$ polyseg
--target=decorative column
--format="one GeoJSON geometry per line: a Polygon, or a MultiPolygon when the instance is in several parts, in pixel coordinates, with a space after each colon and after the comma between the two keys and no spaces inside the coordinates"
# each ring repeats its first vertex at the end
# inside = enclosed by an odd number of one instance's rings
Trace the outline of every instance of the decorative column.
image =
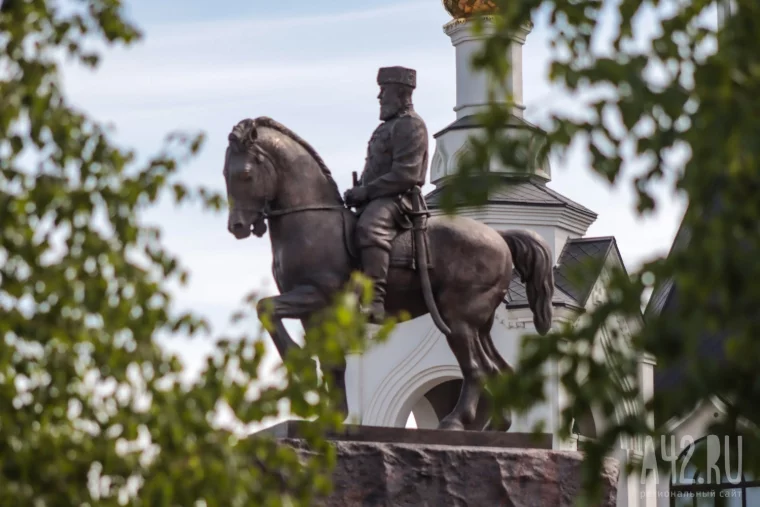
{"type": "MultiPolygon", "coordinates": [[[[485,111],[489,104],[489,77],[484,70],[474,70],[471,63],[474,55],[480,51],[483,41],[493,33],[493,15],[485,15],[480,17],[484,30],[476,34],[474,29],[476,22],[472,17],[455,18],[444,26],[444,31],[450,38],[455,49],[456,61],[456,105],[454,109],[458,119],[485,111]]],[[[497,101],[504,102],[508,93],[512,93],[512,114],[521,118],[524,110],[522,80],[522,48],[530,31],[530,27],[525,26],[512,36],[513,43],[507,56],[511,63],[511,71],[503,88],[495,88],[497,101]]]]}
{"type": "MultiPolygon", "coordinates": [[[[523,118],[522,51],[531,27],[525,25],[512,34],[512,42],[506,56],[511,63],[511,72],[504,83],[498,83],[483,70],[475,70],[472,64],[473,56],[479,53],[485,40],[494,32],[493,22],[496,18],[496,6],[488,0],[444,0],[444,6],[454,19],[442,27],[455,49],[456,69],[456,120],[435,135],[436,145],[431,164],[431,183],[439,185],[445,177],[453,174],[456,170],[459,158],[466,148],[467,140],[482,131],[478,114],[486,111],[493,101],[509,106],[511,113],[511,118],[504,127],[512,130],[513,135],[520,135],[527,124],[523,118]],[[481,22],[482,30],[476,33],[475,25],[481,22]]],[[[536,160],[533,175],[539,180],[550,181],[550,169],[548,161],[536,160]]],[[[509,176],[510,170],[502,166],[498,160],[491,160],[488,170],[509,176]]]]}

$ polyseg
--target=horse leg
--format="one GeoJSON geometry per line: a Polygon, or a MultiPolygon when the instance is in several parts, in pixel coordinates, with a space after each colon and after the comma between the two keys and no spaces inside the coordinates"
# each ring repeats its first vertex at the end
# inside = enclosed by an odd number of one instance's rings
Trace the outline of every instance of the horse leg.
{"type": "MultiPolygon", "coordinates": [[[[493,377],[498,375],[509,374],[513,373],[513,369],[501,356],[495,347],[491,335],[491,331],[494,320],[493,316],[479,331],[483,352],[488,356],[488,376],[493,377]]],[[[505,410],[501,410],[501,414],[496,417],[490,416],[483,427],[477,429],[485,431],[495,431],[504,432],[508,431],[512,424],[511,412],[505,410]]],[[[493,410],[493,406],[489,404],[489,410],[493,410]]]]}
{"type": "Polygon", "coordinates": [[[271,319],[274,328],[270,333],[280,356],[284,359],[291,348],[299,346],[290,336],[282,321],[287,318],[300,319],[325,306],[326,302],[321,292],[312,286],[302,285],[280,295],[264,298],[257,303],[257,311],[261,320],[265,314],[271,319]]]}
{"type": "Polygon", "coordinates": [[[335,387],[339,395],[338,405],[338,409],[340,413],[347,417],[348,415],[348,407],[346,390],[345,377],[346,365],[344,360],[341,365],[332,366],[329,371],[333,378],[335,387]]]}
{"type": "MultiPolygon", "coordinates": [[[[271,336],[283,360],[289,348],[299,346],[292,340],[282,322],[283,319],[290,318],[301,320],[305,330],[308,329],[310,319],[314,313],[326,307],[328,302],[323,293],[314,286],[303,285],[280,295],[262,299],[257,306],[260,315],[268,314],[274,325],[274,332],[271,336]]],[[[348,414],[345,388],[345,360],[342,364],[331,367],[330,370],[336,386],[340,393],[339,406],[341,413],[348,414]]]]}
{"type": "Polygon", "coordinates": [[[477,329],[464,321],[450,322],[451,333],[447,338],[449,346],[456,358],[463,376],[463,380],[459,398],[455,407],[439,424],[439,429],[454,430],[462,430],[474,421],[482,387],[483,369],[480,363],[476,348],[477,329]]]}
{"type": "MultiPolygon", "coordinates": [[[[338,410],[343,414],[348,415],[348,409],[345,379],[346,363],[345,358],[338,364],[331,365],[326,371],[330,373],[333,379],[335,388],[337,389],[340,396],[338,403],[338,410]]],[[[308,335],[309,326],[315,325],[310,316],[300,319],[305,330],[307,330],[306,334],[308,335]]]]}

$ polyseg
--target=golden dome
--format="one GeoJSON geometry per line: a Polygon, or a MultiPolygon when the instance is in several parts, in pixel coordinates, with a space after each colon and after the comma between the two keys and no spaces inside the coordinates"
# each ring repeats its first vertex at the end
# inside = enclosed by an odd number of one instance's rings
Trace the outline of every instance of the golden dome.
{"type": "Polygon", "coordinates": [[[455,19],[462,18],[466,18],[478,15],[495,14],[497,10],[497,5],[491,0],[443,0],[443,4],[448,13],[455,19]]]}

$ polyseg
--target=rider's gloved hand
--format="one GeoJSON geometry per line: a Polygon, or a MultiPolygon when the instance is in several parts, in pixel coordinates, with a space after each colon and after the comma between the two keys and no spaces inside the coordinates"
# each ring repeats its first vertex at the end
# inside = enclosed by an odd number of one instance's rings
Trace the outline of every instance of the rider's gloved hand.
{"type": "Polygon", "coordinates": [[[355,187],[349,189],[345,191],[344,195],[344,199],[347,205],[351,206],[355,206],[360,205],[367,201],[367,191],[366,187],[355,187]]]}

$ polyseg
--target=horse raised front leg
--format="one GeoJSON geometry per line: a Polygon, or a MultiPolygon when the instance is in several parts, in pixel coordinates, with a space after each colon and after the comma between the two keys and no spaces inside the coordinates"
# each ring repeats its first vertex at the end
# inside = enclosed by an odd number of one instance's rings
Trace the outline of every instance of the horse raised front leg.
{"type": "MultiPolygon", "coordinates": [[[[299,346],[290,336],[282,321],[287,318],[300,319],[306,330],[309,318],[316,312],[325,308],[328,303],[322,292],[313,286],[303,285],[277,296],[265,298],[258,303],[257,308],[260,317],[267,315],[272,321],[274,328],[272,337],[280,356],[284,359],[291,348],[299,346]]],[[[331,371],[337,388],[341,391],[341,395],[339,408],[342,412],[347,414],[347,403],[345,391],[345,364],[335,366],[331,371]]]]}
{"type": "Polygon", "coordinates": [[[292,339],[282,322],[283,319],[304,319],[325,306],[326,302],[320,291],[313,287],[304,285],[280,295],[264,298],[257,303],[257,310],[261,320],[265,314],[271,319],[274,329],[271,335],[280,356],[284,359],[288,351],[293,347],[298,347],[297,343],[292,339]]]}

